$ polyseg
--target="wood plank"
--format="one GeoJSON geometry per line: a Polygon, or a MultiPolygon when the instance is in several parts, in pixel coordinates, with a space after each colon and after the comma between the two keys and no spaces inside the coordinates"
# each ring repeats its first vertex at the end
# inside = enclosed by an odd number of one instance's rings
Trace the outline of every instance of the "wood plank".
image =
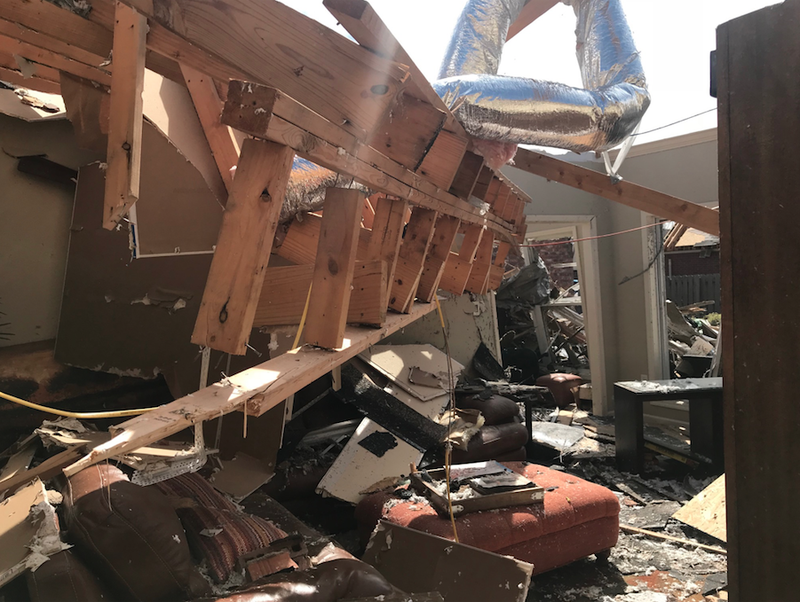
{"type": "Polygon", "coordinates": [[[482,237],[467,282],[465,289],[467,291],[480,294],[486,292],[488,285],[489,274],[492,263],[492,258],[494,247],[494,237],[493,233],[486,231],[482,237]]]}
{"type": "Polygon", "coordinates": [[[366,0],[324,0],[323,4],[352,37],[362,46],[367,48],[381,56],[407,66],[411,75],[407,90],[418,99],[427,101],[431,105],[445,113],[447,117],[446,129],[457,137],[466,141],[468,137],[465,131],[446,106],[442,100],[429,84],[426,78],[396,38],[366,0]]]}
{"type": "Polygon", "coordinates": [[[458,217],[464,221],[488,225],[497,232],[512,233],[511,226],[492,214],[481,215],[481,209],[444,191],[371,148],[361,145],[357,139],[314,114],[283,94],[266,86],[242,82],[231,82],[222,120],[226,124],[253,136],[276,141],[294,148],[297,154],[319,165],[351,177],[374,190],[409,200],[414,204],[458,217]],[[324,137],[295,125],[278,115],[291,113],[291,118],[314,128],[324,137]],[[356,149],[351,153],[348,148],[356,149]]]}
{"type": "Polygon", "coordinates": [[[138,198],[140,181],[143,95],[147,25],[146,18],[119,1],[116,5],[113,51],[114,62],[110,108],[103,227],[109,230],[114,229],[138,198]]]}
{"type": "Polygon", "coordinates": [[[496,290],[503,281],[505,261],[510,250],[510,244],[502,241],[498,243],[498,244],[490,273],[487,290],[496,290]]]}
{"type": "Polygon", "coordinates": [[[476,197],[481,200],[485,200],[490,185],[493,179],[494,173],[492,169],[488,165],[484,165],[479,174],[471,195],[476,197]]]}
{"type": "Polygon", "coordinates": [[[60,87],[59,83],[43,79],[36,77],[26,78],[18,71],[7,68],[0,65],[0,79],[16,86],[42,92],[53,94],[60,94],[60,87]]]}
{"type": "Polygon", "coordinates": [[[519,149],[514,160],[515,168],[570,186],[663,218],[673,220],[708,233],[719,235],[719,216],[718,212],[703,206],[623,180],[614,185],[606,174],[602,173],[524,149],[519,149]]]}
{"type": "Polygon", "coordinates": [[[434,234],[437,212],[420,207],[415,207],[412,212],[399,252],[399,256],[389,298],[389,307],[399,312],[408,312],[413,304],[413,300],[424,268],[424,262],[434,234]]]}
{"type": "MultiPolygon", "coordinates": [[[[316,252],[321,228],[322,216],[313,214],[304,214],[302,221],[295,219],[291,224],[281,244],[274,250],[275,254],[296,264],[301,265],[305,264],[314,265],[316,258],[316,252]]],[[[367,260],[371,258],[368,249],[371,238],[371,232],[363,227],[359,231],[359,238],[356,259],[367,260]]]]}
{"type": "Polygon", "coordinates": [[[443,274],[438,287],[454,294],[460,295],[464,292],[480,242],[485,230],[477,225],[462,225],[464,237],[460,247],[458,253],[450,253],[446,262],[443,274]]]}
{"type": "Polygon", "coordinates": [[[394,276],[405,225],[405,214],[409,204],[404,200],[393,197],[384,196],[378,199],[366,257],[371,260],[381,260],[387,263],[387,302],[394,276]]]}
{"type": "Polygon", "coordinates": [[[372,230],[375,216],[375,209],[372,203],[377,203],[378,199],[384,195],[378,194],[365,198],[362,209],[362,227],[372,230]]]}
{"type": "Polygon", "coordinates": [[[446,114],[433,106],[408,94],[400,94],[397,102],[391,109],[387,119],[376,130],[366,144],[387,157],[414,171],[418,169],[444,125],[446,114]]]}
{"type": "Polygon", "coordinates": [[[468,140],[443,129],[433,143],[432,147],[423,160],[417,172],[444,190],[449,190],[455,178],[467,148],[468,140]]]}
{"type": "MultiPolygon", "coordinates": [[[[32,72],[30,79],[36,78],[37,79],[51,82],[56,84],[60,84],[60,71],[47,66],[35,63],[30,64],[32,72]]],[[[17,71],[24,77],[21,72],[20,67],[16,59],[11,54],[0,53],[0,66],[9,71],[17,71]]]]}
{"type": "Polygon", "coordinates": [[[69,448],[47,459],[35,467],[16,474],[4,480],[0,484],[0,493],[12,493],[21,486],[26,484],[38,478],[41,480],[46,481],[58,475],[64,467],[69,465],[80,458],[86,446],[78,445],[69,448]]]}
{"type": "Polygon", "coordinates": [[[242,153],[224,214],[216,249],[192,336],[193,343],[237,355],[245,354],[269,256],[291,170],[294,154],[290,148],[265,141],[249,139],[243,144],[242,153]]]}
{"type": "Polygon", "coordinates": [[[223,104],[219,97],[212,78],[201,72],[186,65],[182,65],[181,69],[188,89],[216,163],[225,186],[230,193],[233,180],[231,169],[237,165],[241,149],[232,129],[228,126],[222,124],[220,120],[223,104]]]}
{"type": "MultiPolygon", "coordinates": [[[[270,267],[266,271],[260,299],[255,314],[253,327],[300,324],[314,270],[314,265],[270,267]]],[[[368,262],[356,261],[352,285],[352,292],[347,317],[347,323],[380,325],[386,320],[387,290],[386,264],[382,261],[372,261],[368,262]]]]}
{"type": "MultiPolygon", "coordinates": [[[[39,32],[24,26],[24,25],[0,18],[0,33],[10,37],[32,45],[58,54],[68,58],[99,69],[106,57],[91,53],[78,46],[63,42],[51,36],[39,32]]],[[[102,68],[110,71],[110,65],[102,68]]]]}
{"type": "Polygon", "coordinates": [[[160,25],[178,34],[193,45],[209,52],[244,71],[253,80],[270,84],[294,98],[302,98],[305,106],[363,139],[369,136],[387,115],[408,76],[407,68],[378,56],[308,17],[274,0],[227,0],[223,3],[210,3],[203,0],[173,0],[155,3],[151,0],[124,0],[160,25]]]}
{"type": "Polygon", "coordinates": [[[326,192],[320,233],[312,282],[312,291],[304,337],[310,345],[331,349],[335,349],[342,346],[350,299],[355,264],[361,213],[364,197],[363,193],[353,189],[329,188],[326,192]]]}
{"type": "Polygon", "coordinates": [[[111,457],[128,452],[176,433],[196,423],[215,418],[247,406],[248,415],[261,415],[282,402],[288,397],[382,339],[408,325],[436,308],[433,304],[415,305],[410,314],[390,314],[382,328],[348,327],[345,332],[345,344],[341,349],[333,351],[305,346],[295,349],[198,391],[145,414],[112,427],[113,438],[102,445],[96,447],[86,456],[65,469],[64,474],[71,476],[83,469],[111,457]]]}
{"type": "Polygon", "coordinates": [[[722,541],[727,541],[726,526],[726,508],[725,475],[722,475],[680,509],[671,517],[722,541]]]}
{"type": "Polygon", "coordinates": [[[109,72],[103,69],[85,64],[62,55],[4,35],[0,33],[0,52],[12,55],[17,55],[31,61],[93,81],[107,86],[111,84],[111,76],[109,72]]]}
{"type": "Polygon", "coordinates": [[[433,240],[425,261],[423,271],[417,291],[417,298],[422,301],[430,303],[436,295],[446,262],[450,254],[450,250],[454,242],[460,226],[460,220],[451,216],[440,215],[437,221],[433,240]]]}
{"type": "Polygon", "coordinates": [[[461,163],[457,171],[450,189],[451,194],[464,199],[469,199],[475,187],[478,177],[481,173],[484,163],[484,158],[467,150],[464,155],[461,163]]]}
{"type": "Polygon", "coordinates": [[[511,39],[552,8],[558,3],[558,0],[528,0],[520,12],[517,18],[509,27],[506,39],[507,41],[511,39]]]}

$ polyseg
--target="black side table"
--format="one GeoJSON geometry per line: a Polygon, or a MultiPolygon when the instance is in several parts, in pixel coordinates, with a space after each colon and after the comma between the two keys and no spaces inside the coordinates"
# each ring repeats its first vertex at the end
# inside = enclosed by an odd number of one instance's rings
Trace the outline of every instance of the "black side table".
{"type": "Polygon", "coordinates": [[[616,453],[617,467],[623,471],[638,473],[643,470],[645,446],[643,428],[643,402],[673,400],[689,400],[690,442],[692,452],[710,458],[717,469],[724,469],[722,377],[692,379],[647,381],[626,381],[614,383],[616,453]]]}

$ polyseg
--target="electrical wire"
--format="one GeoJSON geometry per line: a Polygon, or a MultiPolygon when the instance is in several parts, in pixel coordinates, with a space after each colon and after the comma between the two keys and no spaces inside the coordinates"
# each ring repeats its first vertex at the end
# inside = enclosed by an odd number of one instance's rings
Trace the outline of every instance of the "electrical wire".
{"type": "Polygon", "coordinates": [[[313,285],[313,281],[309,287],[306,301],[303,312],[295,339],[294,338],[293,349],[297,348],[301,339],[301,335],[303,330],[307,315],[310,303],[311,295],[313,285]]]}
{"type": "Polygon", "coordinates": [[[631,135],[631,137],[639,136],[661,130],[681,123],[695,118],[703,115],[717,110],[717,106],[690,116],[668,124],[661,126],[642,132],[638,132],[631,135]]]}
{"type": "Polygon", "coordinates": [[[40,411],[59,416],[80,419],[98,419],[113,418],[135,416],[157,409],[156,407],[135,409],[109,411],[105,412],[73,412],[65,410],[61,410],[26,401],[6,393],[0,392],[0,397],[10,402],[40,411]]]}
{"type": "Polygon", "coordinates": [[[459,542],[453,509],[450,486],[451,481],[450,476],[450,471],[452,463],[452,443],[450,438],[452,433],[452,425],[455,408],[455,386],[453,382],[452,362],[447,331],[442,309],[439,301],[438,296],[434,296],[442,328],[447,359],[448,385],[448,390],[450,395],[448,411],[449,410],[447,438],[445,446],[445,475],[449,515],[453,531],[455,543],[459,542]]]}
{"type": "Polygon", "coordinates": [[[570,244],[577,242],[580,242],[605,238],[638,231],[658,226],[663,224],[663,222],[657,222],[655,223],[616,232],[599,235],[588,237],[551,242],[520,245],[518,246],[522,248],[534,248],[552,246],[570,244]]]}

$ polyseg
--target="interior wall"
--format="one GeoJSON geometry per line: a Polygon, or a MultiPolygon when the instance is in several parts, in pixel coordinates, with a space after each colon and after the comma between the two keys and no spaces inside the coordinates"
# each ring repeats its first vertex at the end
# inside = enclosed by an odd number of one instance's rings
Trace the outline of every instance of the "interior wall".
{"type": "Polygon", "coordinates": [[[66,120],[39,122],[28,122],[0,114],[0,198],[0,313],[1,332],[8,332],[12,336],[0,337],[0,347],[52,339],[56,337],[75,187],[19,172],[14,156],[31,155],[46,155],[49,160],[74,169],[97,158],[94,154],[78,149],[75,143],[71,124],[66,120]]]}
{"type": "MultiPolygon", "coordinates": [[[[646,378],[663,378],[668,376],[649,362],[648,343],[647,281],[642,275],[622,283],[622,281],[639,273],[647,266],[651,258],[648,248],[648,230],[597,240],[607,378],[609,382],[646,378]]],[[[717,192],[716,140],[700,142],[669,149],[669,141],[661,141],[657,151],[649,152],[645,144],[637,154],[636,146],[619,171],[626,180],[695,202],[716,204],[717,192]]],[[[504,172],[533,199],[525,213],[531,216],[594,216],[598,236],[648,224],[648,214],[565,185],[547,180],[511,167],[505,167],[504,172]]],[[[602,171],[602,161],[581,162],[582,166],[602,171]]]]}

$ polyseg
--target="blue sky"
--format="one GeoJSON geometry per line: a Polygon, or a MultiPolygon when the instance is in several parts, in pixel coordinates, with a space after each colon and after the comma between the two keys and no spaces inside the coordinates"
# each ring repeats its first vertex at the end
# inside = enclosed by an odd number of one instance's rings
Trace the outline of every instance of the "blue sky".
{"type": "MultiPolygon", "coordinates": [[[[650,0],[623,0],[623,5],[642,59],[653,102],[643,120],[641,132],[647,131],[715,107],[717,102],[709,96],[709,52],[716,47],[716,26],[733,18],[777,3],[773,0],[673,0],[666,3],[650,0]]],[[[500,69],[501,74],[555,81],[577,86],[581,84],[575,53],[575,17],[571,7],[560,3],[506,45],[500,69]]],[[[372,5],[427,77],[434,79],[456,20],[466,0],[371,0],[372,5]]],[[[716,126],[716,111],[637,138],[639,143],[675,136],[716,126]]],[[[342,29],[323,6],[321,0],[282,0],[288,5],[343,33],[342,29]]]]}

